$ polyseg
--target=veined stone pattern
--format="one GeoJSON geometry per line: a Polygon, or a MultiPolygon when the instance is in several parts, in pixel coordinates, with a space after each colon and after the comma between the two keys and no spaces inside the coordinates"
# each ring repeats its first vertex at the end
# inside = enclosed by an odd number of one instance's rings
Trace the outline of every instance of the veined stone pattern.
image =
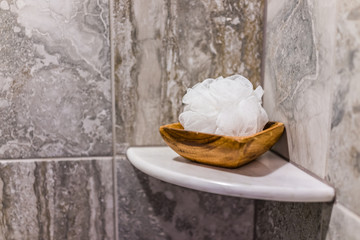
{"type": "Polygon", "coordinates": [[[112,159],[96,160],[48,161],[0,161],[0,239],[56,239],[61,240],[65,239],[82,240],[110,240],[114,239],[113,210],[112,159]]]}
{"type": "Polygon", "coordinates": [[[360,98],[360,57],[359,53],[360,43],[360,4],[356,1],[347,0],[347,1],[338,1],[337,12],[336,39],[336,57],[335,61],[336,71],[336,75],[333,93],[333,111],[331,129],[327,179],[336,187],[337,200],[347,208],[359,215],[360,215],[360,205],[358,199],[360,199],[360,98]]]}
{"type": "Polygon", "coordinates": [[[345,239],[354,240],[358,239],[360,234],[360,217],[349,210],[340,204],[334,204],[333,213],[332,211],[329,227],[329,231],[327,232],[326,239],[327,240],[345,239]]]}
{"type": "Polygon", "coordinates": [[[0,159],[71,156],[106,155],[111,154],[111,125],[110,54],[108,4],[106,0],[94,1],[61,1],[1,0],[0,5],[0,121],[0,159]]]}
{"type": "Polygon", "coordinates": [[[197,191],[176,186],[153,178],[135,169],[125,157],[119,157],[116,161],[117,182],[118,182],[117,190],[118,222],[119,239],[135,240],[137,239],[170,240],[226,239],[230,240],[245,239],[253,239],[254,211],[254,207],[253,200],[225,196],[197,191]]]}
{"type": "Polygon", "coordinates": [[[336,204],[287,204],[256,201],[256,239],[359,239],[360,207],[358,200],[360,196],[360,143],[359,139],[360,117],[360,83],[360,64],[358,53],[360,45],[360,6],[358,1],[349,0],[341,1],[318,1],[306,0],[278,2],[280,1],[268,1],[265,59],[265,93],[264,100],[266,109],[272,119],[285,122],[288,134],[290,159],[330,182],[336,189],[336,204]]]}
{"type": "Polygon", "coordinates": [[[331,88],[333,73],[333,64],[335,40],[334,28],[336,9],[335,1],[313,1],[303,0],[281,1],[272,0],[268,1],[266,31],[264,83],[265,92],[264,97],[264,106],[271,120],[285,122],[289,147],[290,160],[311,171],[321,177],[325,176],[331,118],[331,88]]]}
{"type": "Polygon", "coordinates": [[[157,128],[161,125],[178,121],[178,116],[182,108],[182,98],[187,88],[209,77],[228,76],[236,73],[241,74],[248,78],[256,85],[260,84],[260,70],[262,50],[263,14],[264,2],[260,0],[252,1],[232,1],[150,0],[134,0],[130,1],[114,0],[114,42],[115,54],[114,61],[116,97],[116,127],[117,153],[123,153],[128,145],[152,145],[163,144],[157,128]]]}

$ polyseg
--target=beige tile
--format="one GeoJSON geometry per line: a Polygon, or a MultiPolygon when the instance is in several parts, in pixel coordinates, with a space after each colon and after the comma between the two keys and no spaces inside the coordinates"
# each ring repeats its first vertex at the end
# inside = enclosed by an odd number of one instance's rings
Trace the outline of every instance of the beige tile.
{"type": "Polygon", "coordinates": [[[358,53],[360,46],[360,15],[357,1],[338,1],[337,25],[336,68],[336,77],[333,92],[333,112],[331,129],[327,179],[336,186],[337,199],[339,202],[359,215],[360,213],[360,205],[358,200],[360,199],[360,101],[360,84],[359,80],[360,76],[360,59],[358,53]]]}
{"type": "Polygon", "coordinates": [[[330,95],[333,65],[333,53],[335,37],[335,1],[280,1],[272,0],[268,2],[266,28],[264,86],[265,90],[264,99],[264,106],[269,115],[270,120],[274,120],[284,122],[286,127],[290,160],[311,171],[321,177],[325,177],[325,170],[329,137],[331,104],[330,95]]]}
{"type": "Polygon", "coordinates": [[[360,233],[360,217],[347,209],[340,204],[335,204],[333,210],[330,223],[328,232],[326,236],[326,240],[335,240],[342,239],[351,240],[355,240],[359,239],[360,233]]]}

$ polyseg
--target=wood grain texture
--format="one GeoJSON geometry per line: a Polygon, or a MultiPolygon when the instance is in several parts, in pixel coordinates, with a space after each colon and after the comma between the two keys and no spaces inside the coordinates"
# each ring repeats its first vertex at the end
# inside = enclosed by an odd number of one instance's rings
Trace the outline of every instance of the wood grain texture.
{"type": "Polygon", "coordinates": [[[284,127],[283,123],[277,122],[269,122],[262,131],[253,135],[244,137],[238,137],[226,136],[188,131],[184,130],[180,123],[176,123],[165,125],[160,127],[160,133],[164,140],[175,152],[184,157],[193,161],[216,166],[231,168],[235,168],[243,165],[255,159],[271,148],[278,140],[284,131],[284,127]]]}

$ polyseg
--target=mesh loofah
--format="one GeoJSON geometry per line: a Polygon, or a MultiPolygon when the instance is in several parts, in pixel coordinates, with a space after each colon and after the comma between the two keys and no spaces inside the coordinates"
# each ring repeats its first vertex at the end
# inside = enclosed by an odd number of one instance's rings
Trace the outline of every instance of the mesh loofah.
{"type": "Polygon", "coordinates": [[[233,136],[246,136],[251,135],[262,130],[265,125],[268,121],[268,117],[262,106],[262,96],[264,91],[261,86],[257,87],[254,91],[251,81],[240,75],[236,75],[225,78],[221,77],[215,79],[207,79],[188,89],[183,98],[183,103],[185,104],[184,111],[179,115],[179,120],[185,130],[214,134],[233,136]]]}

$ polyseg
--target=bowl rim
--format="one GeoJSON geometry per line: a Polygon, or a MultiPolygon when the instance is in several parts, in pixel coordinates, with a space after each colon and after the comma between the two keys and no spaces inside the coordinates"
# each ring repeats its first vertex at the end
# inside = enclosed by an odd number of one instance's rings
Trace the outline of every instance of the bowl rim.
{"type": "Polygon", "coordinates": [[[170,129],[176,131],[187,133],[201,134],[205,136],[212,136],[230,138],[240,140],[246,139],[253,138],[260,135],[264,134],[273,130],[280,127],[284,127],[284,123],[275,121],[268,121],[265,126],[270,123],[272,125],[266,129],[251,135],[247,136],[233,136],[214,134],[206,133],[202,132],[192,131],[171,127],[175,125],[180,125],[183,127],[180,122],[173,123],[160,126],[159,130],[161,131],[163,129],[170,129]]]}

